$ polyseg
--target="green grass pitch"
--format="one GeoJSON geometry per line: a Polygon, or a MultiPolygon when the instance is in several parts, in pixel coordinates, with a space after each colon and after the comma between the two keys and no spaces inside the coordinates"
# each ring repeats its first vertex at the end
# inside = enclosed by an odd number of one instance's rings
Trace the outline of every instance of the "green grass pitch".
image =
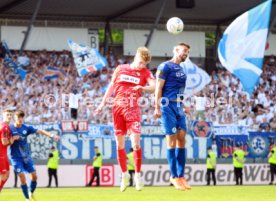
{"type": "MultiPolygon", "coordinates": [[[[36,197],[37,201],[275,201],[276,197],[276,185],[272,186],[215,186],[217,187],[209,186],[194,186],[191,191],[179,191],[172,187],[144,187],[142,191],[138,192],[133,187],[128,189],[124,192],[120,192],[118,187],[103,187],[97,188],[93,187],[89,188],[38,188],[36,191],[36,197]]],[[[0,195],[0,201],[25,201],[21,189],[4,189],[0,195]]]]}

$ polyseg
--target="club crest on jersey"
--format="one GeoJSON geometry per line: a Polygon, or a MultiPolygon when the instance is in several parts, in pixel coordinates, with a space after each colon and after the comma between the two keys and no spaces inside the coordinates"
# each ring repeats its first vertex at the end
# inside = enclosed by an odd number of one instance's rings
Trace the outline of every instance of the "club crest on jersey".
{"type": "Polygon", "coordinates": [[[176,127],[173,127],[172,129],[172,133],[176,133],[177,130],[176,127]]]}
{"type": "Polygon", "coordinates": [[[26,135],[27,133],[27,131],[25,130],[23,130],[23,134],[26,135]]]}
{"type": "Polygon", "coordinates": [[[131,83],[138,84],[140,83],[140,78],[137,78],[133,76],[127,75],[122,74],[120,77],[120,81],[123,81],[131,83]]]}
{"type": "Polygon", "coordinates": [[[8,132],[4,132],[4,137],[8,137],[8,132]]]}

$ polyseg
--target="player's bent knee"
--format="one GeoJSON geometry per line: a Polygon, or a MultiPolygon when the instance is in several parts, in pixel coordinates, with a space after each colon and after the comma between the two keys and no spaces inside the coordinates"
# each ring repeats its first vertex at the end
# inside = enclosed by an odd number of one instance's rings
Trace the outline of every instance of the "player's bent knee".
{"type": "Polygon", "coordinates": [[[37,181],[37,177],[38,179],[37,174],[32,174],[31,178],[32,176],[32,181],[37,181]]]}
{"type": "Polygon", "coordinates": [[[21,185],[22,185],[26,184],[26,178],[24,173],[19,173],[18,176],[20,180],[21,185]]]}
{"type": "Polygon", "coordinates": [[[133,150],[138,150],[142,147],[141,146],[137,144],[138,145],[133,145],[133,150]]]}
{"type": "Polygon", "coordinates": [[[172,148],[176,148],[176,142],[174,140],[170,140],[168,141],[167,142],[167,148],[170,148],[168,149],[172,148]]]}

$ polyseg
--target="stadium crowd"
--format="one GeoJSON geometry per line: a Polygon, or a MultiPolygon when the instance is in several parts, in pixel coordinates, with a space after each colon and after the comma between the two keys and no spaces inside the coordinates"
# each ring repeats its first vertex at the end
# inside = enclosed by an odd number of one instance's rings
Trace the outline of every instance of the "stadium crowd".
{"type": "MultiPolygon", "coordinates": [[[[123,59],[115,56],[111,53],[107,56],[108,66],[98,72],[88,74],[83,77],[79,77],[75,68],[71,53],[67,51],[59,52],[54,51],[50,52],[45,51],[31,52],[27,52],[23,53],[30,59],[30,65],[27,69],[28,73],[25,79],[21,81],[19,77],[12,72],[8,67],[5,67],[3,58],[1,59],[0,66],[0,110],[9,107],[16,109],[23,109],[26,113],[26,122],[31,123],[52,123],[70,119],[69,94],[75,91],[79,96],[78,119],[88,119],[89,123],[106,124],[112,124],[111,109],[110,105],[107,105],[103,115],[95,116],[94,111],[99,104],[109,83],[113,72],[117,65],[130,62],[130,58],[123,59]],[[65,73],[65,79],[60,78],[49,80],[44,79],[46,70],[48,66],[52,66],[62,69],[65,73]]],[[[197,94],[193,98],[185,100],[185,104],[189,109],[189,114],[187,119],[191,120],[200,119],[204,119],[208,121],[212,121],[214,125],[233,124],[243,126],[248,126],[251,130],[272,131],[276,131],[276,61],[275,57],[271,56],[265,60],[261,77],[258,85],[253,93],[250,97],[243,89],[240,81],[223,68],[219,68],[211,73],[211,82],[207,85],[205,89],[197,94]]],[[[145,94],[141,105],[142,123],[147,124],[158,124],[159,121],[153,118],[154,107],[152,94],[145,94]]],[[[14,54],[15,58],[19,53],[15,51],[14,54]]]]}

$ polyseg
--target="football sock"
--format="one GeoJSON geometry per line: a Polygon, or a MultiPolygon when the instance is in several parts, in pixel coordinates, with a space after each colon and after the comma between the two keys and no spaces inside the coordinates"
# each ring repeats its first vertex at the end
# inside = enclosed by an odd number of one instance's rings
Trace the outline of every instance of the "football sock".
{"type": "Polygon", "coordinates": [[[30,184],[30,191],[32,194],[35,190],[37,185],[37,181],[31,181],[30,184]]]}
{"type": "Polygon", "coordinates": [[[184,177],[185,163],[185,148],[176,148],[175,151],[176,159],[177,175],[179,177],[184,177]]]}
{"type": "Polygon", "coordinates": [[[28,187],[26,183],[25,185],[21,185],[21,188],[26,199],[29,199],[28,187]]]}
{"type": "Polygon", "coordinates": [[[142,150],[141,148],[137,150],[134,150],[134,159],[135,171],[138,173],[140,173],[141,169],[142,161],[142,150]]]}
{"type": "Polygon", "coordinates": [[[169,165],[171,173],[172,178],[178,177],[177,176],[176,162],[175,149],[176,148],[170,148],[172,149],[167,149],[167,158],[169,165]]]}
{"type": "Polygon", "coordinates": [[[121,150],[117,150],[117,154],[118,162],[122,172],[123,172],[123,173],[127,171],[127,158],[125,149],[119,149],[121,150]]]}

